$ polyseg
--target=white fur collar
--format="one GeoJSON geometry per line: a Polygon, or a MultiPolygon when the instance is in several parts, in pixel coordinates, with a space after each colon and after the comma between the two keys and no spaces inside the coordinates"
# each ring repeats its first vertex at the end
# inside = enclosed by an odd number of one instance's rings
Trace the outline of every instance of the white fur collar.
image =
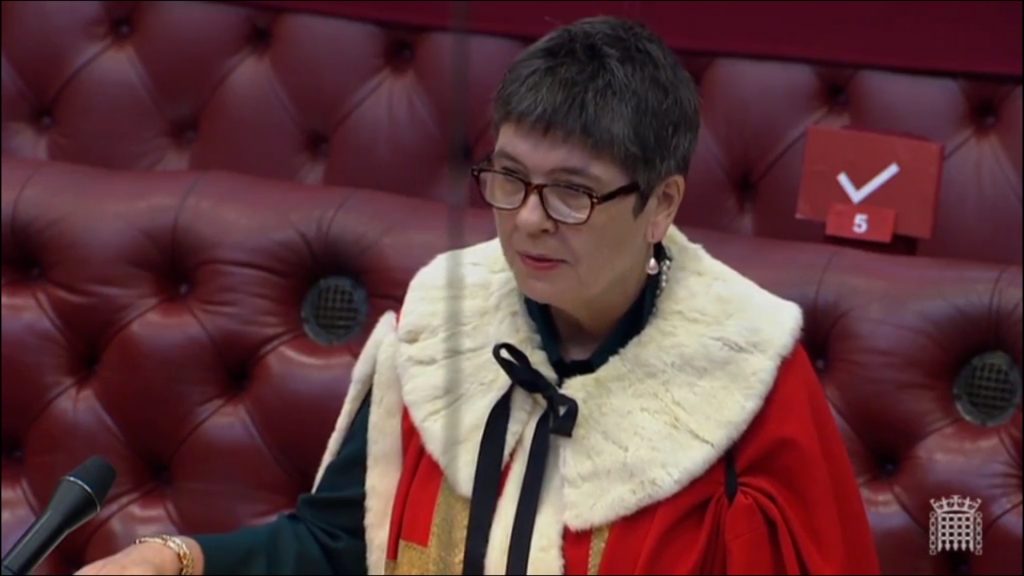
{"type": "MultiPolygon", "coordinates": [[[[567,380],[562,389],[579,403],[579,416],[572,439],[553,437],[560,447],[560,473],[564,488],[565,524],[576,531],[603,525],[671,495],[705,472],[741,434],[756,415],[773,384],[780,362],[791,352],[799,337],[803,320],[798,306],[772,295],[715,259],[673,227],[664,242],[674,259],[669,281],[645,330],[595,373],[567,380]]],[[[480,438],[490,409],[510,385],[507,377],[491,356],[493,345],[508,341],[524,351],[537,369],[556,380],[496,239],[442,255],[425,267],[410,283],[399,324],[397,360],[403,399],[428,451],[444,471],[454,491],[467,498],[471,495],[480,438]]],[[[515,388],[506,445],[505,462],[542,401],[515,388]]]]}

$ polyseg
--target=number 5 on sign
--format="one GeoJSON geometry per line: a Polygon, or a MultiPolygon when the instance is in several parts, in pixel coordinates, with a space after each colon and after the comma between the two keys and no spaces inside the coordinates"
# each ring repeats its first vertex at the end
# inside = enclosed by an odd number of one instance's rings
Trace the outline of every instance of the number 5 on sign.
{"type": "Polygon", "coordinates": [[[896,214],[894,210],[872,206],[860,206],[835,204],[829,211],[826,224],[826,231],[828,235],[885,243],[891,242],[894,233],[896,214]]]}
{"type": "Polygon", "coordinates": [[[869,230],[869,225],[868,214],[864,213],[857,213],[854,218],[853,231],[857,234],[864,234],[869,230]]]}

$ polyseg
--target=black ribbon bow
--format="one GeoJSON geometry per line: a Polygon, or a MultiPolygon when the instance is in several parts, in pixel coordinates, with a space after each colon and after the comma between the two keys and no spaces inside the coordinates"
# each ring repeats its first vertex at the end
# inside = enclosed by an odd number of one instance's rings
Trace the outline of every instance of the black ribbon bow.
{"type": "Polygon", "coordinates": [[[550,433],[565,437],[571,438],[578,412],[578,405],[573,399],[561,393],[559,389],[548,381],[530,362],[528,357],[521,350],[510,344],[504,343],[494,346],[493,353],[495,359],[514,384],[533,394],[539,394],[547,401],[548,407],[543,418],[550,418],[550,433]],[[512,358],[507,360],[500,354],[504,351],[512,358]]]}
{"type": "Polygon", "coordinates": [[[506,574],[525,574],[528,567],[529,553],[550,445],[550,433],[568,438],[572,436],[578,413],[578,405],[573,399],[563,394],[536,369],[522,351],[507,342],[493,347],[493,356],[503,370],[510,378],[512,385],[493,407],[486,422],[479,451],[468,523],[462,573],[469,575],[483,574],[485,556],[500,489],[502,463],[509,420],[512,390],[517,386],[532,394],[540,394],[548,404],[537,423],[530,448],[525,475],[512,530],[506,574]],[[504,351],[510,358],[502,357],[504,351]]]}

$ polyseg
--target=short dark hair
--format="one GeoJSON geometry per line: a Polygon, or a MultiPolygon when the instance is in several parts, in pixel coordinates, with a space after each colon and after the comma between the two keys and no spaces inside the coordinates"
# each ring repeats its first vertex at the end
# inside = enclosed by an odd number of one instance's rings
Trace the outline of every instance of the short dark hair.
{"type": "Polygon", "coordinates": [[[672,174],[687,174],[700,127],[699,99],[694,82],[673,53],[661,39],[640,23],[604,16],[584,19],[552,31],[522,52],[506,72],[496,94],[493,113],[493,127],[496,133],[507,122],[582,141],[595,153],[609,157],[630,174],[642,187],[636,213],[643,209],[657,185],[672,174]]]}

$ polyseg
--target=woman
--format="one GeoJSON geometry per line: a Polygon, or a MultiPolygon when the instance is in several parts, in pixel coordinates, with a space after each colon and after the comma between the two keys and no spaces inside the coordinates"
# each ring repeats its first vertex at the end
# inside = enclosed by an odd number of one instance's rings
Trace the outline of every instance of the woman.
{"type": "Polygon", "coordinates": [[[691,80],[665,45],[641,25],[597,17],[556,30],[525,51],[509,69],[497,94],[493,118],[498,135],[492,155],[472,172],[480,194],[494,208],[498,239],[439,256],[414,277],[399,315],[384,314],[364,348],[312,492],[300,498],[296,511],[266,525],[222,535],[152,538],[84,568],[84,573],[533,573],[878,572],[873,542],[850,463],[819,384],[799,343],[802,321],[799,307],[771,295],[692,244],[672,225],[685,190],[685,179],[699,129],[698,95],[691,80]],[[460,275],[462,293],[447,290],[452,273],[460,275]]]}

